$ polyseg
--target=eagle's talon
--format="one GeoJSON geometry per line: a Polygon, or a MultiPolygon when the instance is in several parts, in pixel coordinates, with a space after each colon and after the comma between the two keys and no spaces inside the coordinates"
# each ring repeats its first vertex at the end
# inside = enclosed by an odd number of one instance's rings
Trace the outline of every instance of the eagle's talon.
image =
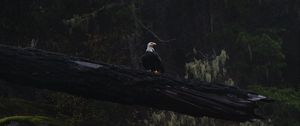
{"type": "Polygon", "coordinates": [[[152,72],[156,75],[160,75],[161,73],[158,71],[156,70],[152,72]]]}

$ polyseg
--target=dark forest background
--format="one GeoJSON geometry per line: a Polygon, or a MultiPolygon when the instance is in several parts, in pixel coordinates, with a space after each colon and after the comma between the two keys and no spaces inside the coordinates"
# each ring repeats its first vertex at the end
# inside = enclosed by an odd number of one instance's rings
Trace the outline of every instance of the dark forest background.
{"type": "MultiPolygon", "coordinates": [[[[228,72],[226,76],[230,76],[237,86],[262,92],[287,103],[292,103],[292,108],[283,103],[276,106],[296,118],[300,116],[299,90],[300,76],[299,72],[300,58],[299,48],[300,36],[300,1],[296,0],[126,0],[25,0],[21,1],[13,0],[0,0],[0,44],[10,45],[20,47],[30,47],[63,53],[69,55],[82,57],[113,64],[129,66],[134,69],[143,69],[140,60],[149,41],[161,42],[156,49],[161,56],[166,69],[166,74],[176,77],[183,78],[186,73],[185,67],[186,63],[199,59],[211,60],[223,50],[226,50],[229,59],[225,66],[228,72]]],[[[101,124],[108,125],[137,125],[146,124],[135,120],[146,120],[153,116],[153,111],[145,108],[125,106],[89,100],[71,95],[43,90],[31,89],[22,87],[8,86],[1,82],[0,87],[1,94],[0,111],[0,117],[16,115],[42,113],[47,116],[60,118],[64,117],[70,125],[83,125],[83,122],[90,122],[95,125],[101,124]],[[40,110],[22,108],[23,104],[36,107],[38,103],[43,103],[47,107],[40,110]],[[115,118],[115,122],[108,122],[110,118],[115,118]],[[53,109],[58,113],[47,113],[53,109]]],[[[290,121],[279,120],[286,115],[279,115],[274,125],[286,125],[290,121]]],[[[168,112],[165,119],[170,121],[169,117],[168,112]]],[[[153,125],[160,125],[154,121],[153,125]]]]}

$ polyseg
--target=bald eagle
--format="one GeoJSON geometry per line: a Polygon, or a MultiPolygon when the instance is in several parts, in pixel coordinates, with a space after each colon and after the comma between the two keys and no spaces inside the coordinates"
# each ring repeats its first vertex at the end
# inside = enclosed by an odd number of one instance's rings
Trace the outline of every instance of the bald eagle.
{"type": "Polygon", "coordinates": [[[154,50],[154,46],[158,45],[157,44],[153,42],[149,42],[147,45],[146,51],[144,55],[142,57],[142,63],[145,69],[154,73],[155,74],[159,74],[164,72],[164,68],[162,64],[161,59],[157,52],[154,50]]]}

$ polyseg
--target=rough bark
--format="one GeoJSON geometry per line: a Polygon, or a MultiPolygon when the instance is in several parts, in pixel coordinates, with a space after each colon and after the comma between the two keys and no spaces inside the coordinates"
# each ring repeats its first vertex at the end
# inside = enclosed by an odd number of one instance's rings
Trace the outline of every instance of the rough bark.
{"type": "Polygon", "coordinates": [[[4,46],[0,46],[0,80],[4,80],[10,83],[18,85],[28,86],[65,92],[72,94],[95,99],[114,102],[131,105],[139,105],[151,107],[163,110],[169,110],[194,116],[206,116],[236,121],[245,121],[260,117],[254,111],[257,107],[256,103],[266,99],[266,97],[240,89],[236,87],[227,86],[220,84],[212,84],[199,81],[183,80],[178,80],[166,75],[157,76],[142,70],[134,70],[123,66],[119,66],[96,62],[81,58],[73,57],[41,50],[25,48],[19,48],[4,46]]]}

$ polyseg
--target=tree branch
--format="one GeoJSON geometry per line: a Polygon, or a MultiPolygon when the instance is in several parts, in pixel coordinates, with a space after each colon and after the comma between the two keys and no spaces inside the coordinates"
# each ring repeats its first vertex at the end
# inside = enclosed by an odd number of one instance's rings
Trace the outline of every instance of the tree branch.
{"type": "Polygon", "coordinates": [[[136,18],[137,22],[142,28],[146,30],[150,33],[157,39],[158,39],[159,42],[166,43],[173,41],[177,40],[176,39],[164,40],[161,39],[158,35],[148,28],[141,22],[143,21],[141,21],[136,18]]]}

